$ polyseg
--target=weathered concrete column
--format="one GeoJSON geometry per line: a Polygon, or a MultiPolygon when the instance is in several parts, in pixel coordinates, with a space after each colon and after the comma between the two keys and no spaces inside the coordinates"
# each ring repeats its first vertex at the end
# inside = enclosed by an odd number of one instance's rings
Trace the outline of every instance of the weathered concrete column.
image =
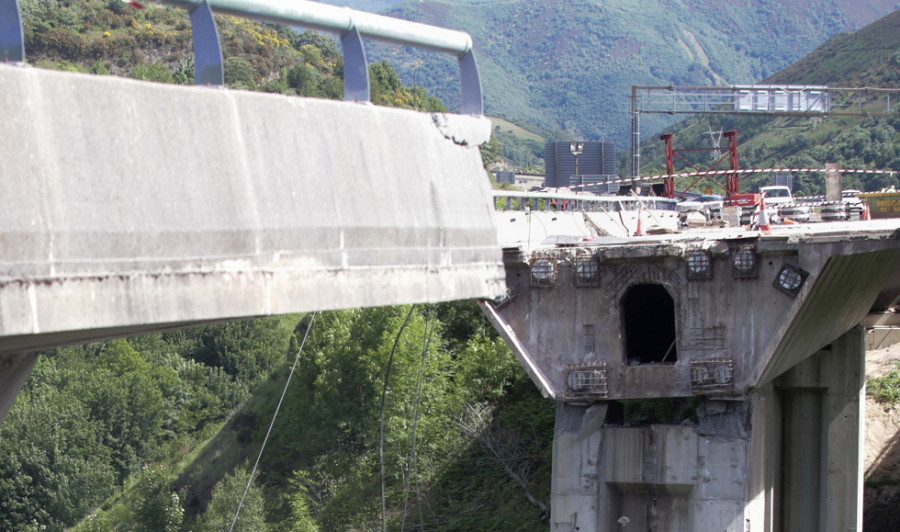
{"type": "Polygon", "coordinates": [[[756,465],[750,454],[750,434],[747,426],[749,401],[735,400],[706,400],[698,408],[699,423],[661,424],[632,427],[604,423],[607,407],[605,403],[588,407],[558,404],[553,453],[552,510],[552,531],[557,532],[591,531],[614,532],[631,530],[658,532],[691,532],[695,530],[719,530],[727,532],[745,532],[747,526],[761,527],[763,504],[756,513],[749,508],[748,500],[762,490],[752,490],[753,477],[765,478],[765,474],[751,475],[756,465]]]}
{"type": "Polygon", "coordinates": [[[838,530],[843,531],[862,530],[862,507],[863,461],[865,350],[864,329],[854,328],[827,347],[808,358],[776,380],[776,386],[781,393],[784,406],[784,431],[782,449],[784,480],[782,494],[779,499],[783,530],[798,531],[838,530]]]}
{"type": "Polygon", "coordinates": [[[35,365],[39,355],[36,353],[18,353],[12,354],[0,355],[0,424],[4,420],[6,415],[10,409],[19,391],[35,365]]]}
{"type": "Polygon", "coordinates": [[[602,489],[598,468],[602,436],[602,429],[608,407],[605,403],[589,406],[570,405],[560,401],[557,406],[554,432],[551,495],[551,522],[553,532],[574,532],[580,530],[600,530],[598,491],[602,489]]]}

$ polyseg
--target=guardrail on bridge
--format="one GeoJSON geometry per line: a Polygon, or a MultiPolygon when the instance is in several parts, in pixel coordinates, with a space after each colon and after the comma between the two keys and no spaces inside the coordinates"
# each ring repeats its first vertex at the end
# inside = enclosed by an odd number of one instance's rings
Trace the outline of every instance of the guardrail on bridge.
{"type": "MultiPolygon", "coordinates": [[[[339,34],[344,55],[344,101],[368,102],[370,97],[367,60],[362,43],[362,38],[432,50],[456,56],[459,64],[461,92],[460,114],[483,115],[483,96],[471,38],[467,33],[339,7],[302,0],[149,0],[156,3],[166,4],[185,9],[190,13],[195,61],[195,85],[224,86],[224,71],[221,49],[212,11],[268,22],[296,26],[339,34]]],[[[18,0],[0,0],[0,57],[4,62],[23,64],[25,60],[24,41],[18,0]]],[[[127,2],[141,8],[137,2],[127,2]]]]}

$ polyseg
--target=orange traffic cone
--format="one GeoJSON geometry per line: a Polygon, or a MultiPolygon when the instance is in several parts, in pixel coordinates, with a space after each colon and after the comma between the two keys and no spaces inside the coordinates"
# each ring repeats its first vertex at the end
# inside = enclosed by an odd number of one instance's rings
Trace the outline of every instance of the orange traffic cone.
{"type": "Polygon", "coordinates": [[[862,206],[863,206],[862,217],[863,220],[870,220],[870,215],[868,207],[867,201],[863,201],[862,206]]]}
{"type": "Polygon", "coordinates": [[[764,234],[770,234],[770,228],[768,216],[766,212],[766,208],[765,203],[764,196],[761,196],[760,199],[759,226],[759,230],[764,234]]]}
{"type": "Polygon", "coordinates": [[[641,212],[642,214],[641,206],[639,206],[638,214],[636,232],[635,230],[634,236],[643,236],[643,234],[641,226],[641,212]]]}

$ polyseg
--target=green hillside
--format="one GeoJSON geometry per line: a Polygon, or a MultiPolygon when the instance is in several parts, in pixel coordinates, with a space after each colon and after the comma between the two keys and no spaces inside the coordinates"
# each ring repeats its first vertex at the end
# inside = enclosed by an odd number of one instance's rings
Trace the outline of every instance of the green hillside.
{"type": "Polygon", "coordinates": [[[821,45],[812,53],[766,79],[762,83],[822,84],[834,87],[900,87],[900,14],[894,12],[855,32],[836,35],[821,45]]]}
{"type": "MultiPolygon", "coordinates": [[[[391,15],[467,31],[472,35],[484,85],[487,112],[525,126],[545,136],[613,140],[622,149],[626,148],[630,123],[630,86],[635,85],[700,85],[752,83],[771,75],[809,52],[829,36],[857,27],[857,20],[870,21],[895,9],[894,3],[882,0],[850,4],[828,1],[813,4],[756,0],[738,3],[707,0],[648,1],[639,3],[621,0],[498,0],[477,3],[448,0],[430,0],[404,3],[387,11],[391,15]]],[[[458,89],[451,81],[457,74],[452,59],[420,53],[375,47],[380,56],[388,57],[405,79],[412,79],[414,69],[418,80],[453,108],[458,89]]],[[[650,133],[673,121],[661,115],[646,119],[642,129],[650,133]]]]}
{"type": "MultiPolygon", "coordinates": [[[[900,170],[900,116],[885,118],[852,118],[832,117],[813,119],[806,118],[721,116],[688,119],[669,129],[675,133],[676,147],[709,146],[707,131],[736,129],[738,133],[740,168],[792,167],[823,167],[825,163],[836,163],[846,168],[891,169],[900,170]]],[[[836,36],[796,63],[766,79],[762,83],[826,85],[833,87],[865,87],[900,88],[900,12],[895,12],[855,32],[836,36]]],[[[662,145],[658,140],[648,139],[642,149],[642,175],[661,173],[664,167],[662,145]]],[[[844,176],[844,187],[871,190],[898,184],[896,180],[883,175],[844,176]]],[[[795,181],[795,192],[815,194],[824,192],[823,175],[798,175],[795,181]]],[[[760,175],[742,179],[742,189],[750,190],[768,182],[770,176],[760,175]]]]}
{"type": "MultiPolygon", "coordinates": [[[[190,22],[186,11],[168,7],[133,8],[119,0],[20,0],[27,63],[39,67],[124,76],[151,81],[184,84],[193,84],[193,62],[190,22]]],[[[216,15],[216,23],[223,52],[226,85],[230,88],[334,99],[343,97],[343,58],[334,38],[315,32],[299,32],[285,26],[263,24],[240,18],[216,15]]],[[[444,109],[439,101],[425,93],[424,89],[403,86],[395,71],[387,63],[374,63],[370,65],[371,99],[376,104],[412,108],[416,102],[421,110],[444,109]]]]}

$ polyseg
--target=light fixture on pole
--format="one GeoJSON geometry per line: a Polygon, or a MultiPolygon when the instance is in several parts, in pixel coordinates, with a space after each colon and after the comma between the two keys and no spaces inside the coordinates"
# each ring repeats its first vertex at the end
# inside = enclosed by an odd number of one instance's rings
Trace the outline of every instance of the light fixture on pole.
{"type": "Polygon", "coordinates": [[[578,156],[582,154],[584,150],[584,142],[570,142],[570,152],[574,156],[575,166],[575,174],[576,176],[580,175],[579,171],[578,162],[578,156]]]}

